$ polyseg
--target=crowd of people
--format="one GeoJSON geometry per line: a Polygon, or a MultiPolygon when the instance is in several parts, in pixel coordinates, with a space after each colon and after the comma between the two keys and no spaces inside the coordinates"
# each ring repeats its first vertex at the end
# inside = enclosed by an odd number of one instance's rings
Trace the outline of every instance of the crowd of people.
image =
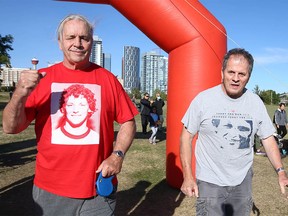
{"type": "Polygon", "coordinates": [[[149,126],[151,130],[151,135],[148,139],[150,143],[155,145],[156,144],[156,140],[157,132],[159,131],[163,131],[163,123],[164,121],[163,108],[165,104],[164,100],[160,97],[160,93],[156,93],[156,97],[155,100],[151,99],[149,99],[150,97],[148,93],[147,92],[143,94],[143,98],[140,101],[141,108],[140,109],[141,118],[142,132],[143,134],[147,134],[147,128],[149,124],[149,126]]]}
{"type": "MultiPolygon", "coordinates": [[[[35,175],[32,194],[35,205],[35,215],[115,215],[116,198],[118,179],[113,177],[113,193],[104,197],[98,195],[95,184],[100,173],[105,177],[116,176],[120,173],[125,155],[132,143],[136,132],[135,117],[138,113],[134,98],[130,99],[117,79],[111,72],[89,61],[93,40],[93,27],[84,16],[73,14],[64,18],[60,23],[57,31],[59,48],[63,51],[63,61],[52,66],[38,70],[25,70],[21,74],[15,90],[3,113],[3,131],[11,135],[24,131],[34,119],[38,153],[36,157],[35,175]],[[115,141],[113,124],[115,120],[121,125],[115,141]]],[[[275,126],[273,125],[264,105],[260,98],[245,88],[252,73],[254,59],[250,53],[243,49],[237,48],[227,52],[222,62],[222,83],[198,94],[191,102],[181,121],[183,125],[179,144],[183,178],[181,191],[189,197],[196,196],[196,215],[219,215],[249,216],[252,208],[253,149],[255,136],[259,138],[278,176],[279,187],[284,195],[288,180],[278,147],[273,135],[275,128],[282,139],[287,133],[287,118],[285,110],[285,104],[281,103],[275,114],[275,126]],[[196,164],[196,177],[193,176],[192,162],[192,140],[197,135],[195,152],[196,164]]],[[[144,135],[148,134],[148,124],[152,132],[147,138],[151,144],[156,144],[158,131],[163,130],[164,115],[163,110],[165,103],[157,92],[155,100],[150,99],[149,93],[144,93],[140,103],[140,108],[142,131],[144,135]]]]}

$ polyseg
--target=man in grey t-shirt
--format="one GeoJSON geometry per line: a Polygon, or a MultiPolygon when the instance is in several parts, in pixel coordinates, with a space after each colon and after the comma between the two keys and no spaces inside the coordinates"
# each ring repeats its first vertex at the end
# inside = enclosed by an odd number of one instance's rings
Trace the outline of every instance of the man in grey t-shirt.
{"type": "Polygon", "coordinates": [[[277,130],[277,134],[278,134],[282,137],[280,138],[284,138],[287,133],[287,131],[286,126],[288,125],[287,116],[285,109],[285,103],[281,103],[280,102],[279,107],[275,112],[275,125],[277,130]]]}
{"type": "Polygon", "coordinates": [[[191,103],[182,120],[183,126],[180,142],[180,154],[184,179],[181,189],[186,196],[197,196],[196,211],[197,215],[211,215],[215,216],[230,215],[249,216],[252,208],[252,180],[253,172],[252,168],[253,160],[253,151],[254,135],[257,134],[261,140],[269,158],[279,177],[279,182],[283,195],[285,192],[285,188],[288,184],[288,179],[282,164],[281,159],[277,145],[273,136],[275,130],[264,105],[260,98],[245,88],[251,75],[254,61],[252,55],[245,50],[237,48],[231,50],[225,55],[222,67],[222,83],[198,94],[191,103]],[[191,164],[192,156],[192,140],[196,134],[198,135],[195,148],[196,166],[196,181],[193,177],[191,164]]]}

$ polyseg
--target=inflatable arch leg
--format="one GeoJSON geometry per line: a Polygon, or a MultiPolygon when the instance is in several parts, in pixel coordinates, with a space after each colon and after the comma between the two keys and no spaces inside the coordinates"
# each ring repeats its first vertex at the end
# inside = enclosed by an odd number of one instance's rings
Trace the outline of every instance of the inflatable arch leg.
{"type": "MultiPolygon", "coordinates": [[[[167,121],[166,168],[166,178],[169,185],[180,189],[183,180],[181,164],[179,156],[179,139],[182,128],[181,120],[192,99],[201,91],[217,84],[221,83],[221,62],[227,48],[227,42],[225,29],[207,9],[197,0],[163,0],[159,1],[151,0],[63,0],[65,1],[84,2],[98,4],[109,4],[115,8],[152,40],[156,44],[162,49],[169,54],[168,84],[167,121]]],[[[195,158],[194,156],[192,162],[195,168],[195,158]]],[[[195,146],[195,139],[192,144],[195,146]]]]}

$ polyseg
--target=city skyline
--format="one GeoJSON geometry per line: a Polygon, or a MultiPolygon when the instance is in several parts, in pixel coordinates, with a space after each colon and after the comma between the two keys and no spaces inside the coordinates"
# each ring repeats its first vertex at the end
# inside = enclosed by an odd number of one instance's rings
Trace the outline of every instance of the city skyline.
{"type": "MultiPolygon", "coordinates": [[[[59,23],[66,15],[73,13],[78,13],[84,15],[95,25],[95,29],[94,33],[103,39],[103,47],[104,53],[110,53],[112,58],[111,67],[111,71],[116,75],[121,76],[123,51],[123,47],[127,45],[132,46],[139,47],[141,54],[153,50],[157,51],[166,56],[169,56],[121,14],[115,9],[109,5],[72,2],[62,2],[50,0],[20,0],[0,0],[1,4],[1,9],[0,18],[2,21],[0,34],[3,36],[10,34],[15,38],[12,46],[14,50],[10,52],[12,66],[22,68],[32,67],[31,60],[34,56],[39,59],[38,69],[46,66],[50,63],[62,60],[62,52],[59,50],[56,37],[56,30],[59,23]]],[[[255,64],[252,76],[247,86],[252,91],[257,84],[261,90],[267,90],[271,89],[279,93],[288,92],[287,72],[288,64],[288,56],[287,31],[285,27],[288,19],[288,15],[285,11],[288,6],[288,1],[281,0],[277,1],[272,4],[269,0],[255,1],[243,0],[244,1],[228,0],[199,0],[223,25],[227,32],[227,41],[228,49],[236,47],[243,47],[249,51],[255,57],[255,64]],[[241,11],[242,16],[236,15],[239,11],[241,11]]]]}
{"type": "MultiPolygon", "coordinates": [[[[167,94],[168,72],[168,58],[154,51],[147,52],[143,54],[140,59],[140,50],[138,47],[128,46],[124,47],[122,78],[118,79],[124,88],[127,92],[131,93],[133,89],[137,89],[142,92],[147,92],[152,95],[156,90],[160,91],[167,94]]],[[[93,38],[93,44],[91,53],[90,57],[90,61],[109,69],[110,65],[111,58],[109,54],[105,54],[102,49],[102,39],[94,35],[93,38]],[[106,62],[107,66],[105,67],[105,63],[106,62]]],[[[4,66],[0,75],[0,79],[2,80],[2,87],[13,87],[19,80],[21,71],[29,68],[14,68],[16,67],[9,68],[4,66]]],[[[33,69],[37,69],[38,59],[34,58],[31,61],[33,69]]],[[[54,65],[51,62],[49,66],[54,65]]]]}

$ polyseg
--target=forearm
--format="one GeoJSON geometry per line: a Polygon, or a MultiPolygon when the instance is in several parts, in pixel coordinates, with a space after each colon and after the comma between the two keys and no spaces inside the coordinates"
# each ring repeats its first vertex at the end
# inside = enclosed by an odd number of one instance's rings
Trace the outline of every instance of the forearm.
{"type": "Polygon", "coordinates": [[[3,112],[3,131],[6,133],[18,133],[27,128],[30,122],[26,119],[25,107],[26,101],[28,97],[38,84],[40,79],[44,77],[46,73],[44,72],[40,74],[35,70],[26,70],[21,72],[19,81],[18,82],[16,88],[10,101],[5,108],[3,112]]]}
{"type": "Polygon", "coordinates": [[[116,142],[114,148],[114,150],[120,150],[124,153],[126,153],[130,147],[133,141],[135,135],[136,129],[136,124],[134,119],[133,119],[122,124],[117,135],[116,142]]]}
{"type": "Polygon", "coordinates": [[[262,143],[265,149],[267,155],[271,163],[274,168],[274,169],[278,169],[278,168],[283,166],[281,159],[280,151],[279,150],[276,142],[273,136],[270,136],[269,138],[262,140],[262,143]]]}
{"type": "Polygon", "coordinates": [[[183,126],[183,128],[180,139],[180,156],[183,174],[183,176],[184,178],[193,179],[192,170],[192,165],[191,167],[192,159],[192,141],[193,137],[183,126]]]}
{"type": "Polygon", "coordinates": [[[3,112],[2,122],[3,126],[3,131],[6,133],[11,134],[18,133],[25,129],[29,124],[26,119],[25,109],[25,105],[27,98],[28,97],[22,97],[15,91],[12,98],[6,106],[3,112]]]}
{"type": "Polygon", "coordinates": [[[192,168],[191,164],[192,160],[192,152],[189,147],[185,145],[187,147],[182,147],[180,151],[181,162],[183,174],[184,179],[185,178],[193,178],[192,172],[192,168]]]}

